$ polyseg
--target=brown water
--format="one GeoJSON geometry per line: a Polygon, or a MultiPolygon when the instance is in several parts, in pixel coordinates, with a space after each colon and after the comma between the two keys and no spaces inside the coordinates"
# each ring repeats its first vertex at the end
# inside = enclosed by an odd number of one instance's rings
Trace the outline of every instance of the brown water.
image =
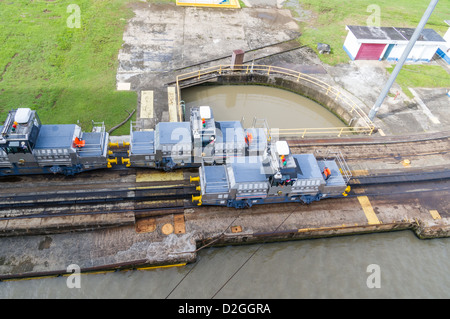
{"type": "Polygon", "coordinates": [[[332,127],[342,127],[346,125],[332,113],[319,104],[307,98],[289,91],[265,86],[249,85],[221,85],[217,86],[198,86],[189,88],[182,90],[181,97],[186,103],[186,115],[191,107],[202,105],[209,105],[213,110],[215,119],[219,121],[236,120],[240,120],[244,117],[244,127],[250,127],[254,117],[261,119],[266,119],[270,128],[309,128],[332,127]]]}

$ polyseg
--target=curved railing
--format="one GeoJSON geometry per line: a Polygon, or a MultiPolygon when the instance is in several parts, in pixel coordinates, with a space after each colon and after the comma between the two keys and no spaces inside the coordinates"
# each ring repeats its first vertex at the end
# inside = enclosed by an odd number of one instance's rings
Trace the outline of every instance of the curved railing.
{"type": "Polygon", "coordinates": [[[375,128],[373,123],[359,106],[343,92],[329,84],[307,74],[293,70],[277,66],[257,65],[247,64],[249,65],[218,65],[176,76],[176,82],[179,114],[182,115],[181,106],[181,86],[187,86],[182,83],[188,83],[188,85],[194,85],[209,79],[223,75],[232,74],[248,74],[255,73],[269,76],[273,74],[280,74],[291,78],[298,82],[303,81],[310,83],[326,94],[345,106],[350,114],[356,114],[356,117],[360,119],[360,126],[354,126],[318,128],[277,129],[279,136],[301,136],[302,138],[308,135],[336,135],[360,133],[372,134],[375,128]]]}

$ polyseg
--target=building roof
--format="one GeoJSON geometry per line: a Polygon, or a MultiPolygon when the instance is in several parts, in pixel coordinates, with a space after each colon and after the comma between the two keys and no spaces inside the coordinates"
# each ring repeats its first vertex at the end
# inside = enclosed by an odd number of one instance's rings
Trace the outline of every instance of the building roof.
{"type": "MultiPolygon", "coordinates": [[[[385,27],[361,26],[347,25],[346,29],[353,33],[356,38],[362,40],[383,40],[388,42],[393,41],[397,42],[400,41],[409,41],[411,38],[416,28],[407,28],[385,27]]],[[[435,30],[431,29],[423,29],[417,41],[430,42],[446,42],[435,30]]]]}

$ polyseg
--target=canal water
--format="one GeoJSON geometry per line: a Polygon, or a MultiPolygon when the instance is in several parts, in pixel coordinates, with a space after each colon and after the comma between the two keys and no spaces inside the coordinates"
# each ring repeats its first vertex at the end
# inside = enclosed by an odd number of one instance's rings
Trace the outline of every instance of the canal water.
{"type": "Polygon", "coordinates": [[[194,106],[206,105],[212,108],[215,119],[219,121],[242,120],[245,128],[250,127],[254,118],[262,119],[266,119],[270,128],[315,128],[342,127],[346,125],[332,113],[317,103],[303,96],[284,90],[271,87],[254,85],[221,85],[217,86],[196,86],[182,90],[181,98],[186,102],[186,114],[189,114],[189,109],[194,106]]]}
{"type": "Polygon", "coordinates": [[[91,275],[87,274],[80,277],[80,288],[68,288],[66,277],[7,282],[0,282],[0,298],[179,298],[183,299],[200,298],[270,298],[290,299],[297,298],[450,298],[450,239],[419,240],[410,230],[391,233],[385,233],[252,245],[205,249],[200,252],[196,263],[181,267],[150,270],[137,270],[91,275]]]}
{"type": "MultiPolygon", "coordinates": [[[[199,251],[197,262],[181,267],[146,270],[123,271],[103,274],[87,274],[81,276],[80,288],[67,288],[67,277],[0,282],[0,298],[179,298],[183,299],[198,298],[279,298],[283,299],[302,298],[450,298],[450,239],[419,240],[410,230],[399,232],[372,234],[243,246],[231,246],[220,248],[209,248],[199,251]]],[[[251,125],[251,120],[254,116],[267,118],[271,127],[309,127],[342,126],[341,122],[320,106],[296,94],[267,87],[248,86],[242,87],[224,87],[195,88],[183,91],[183,97],[189,108],[193,105],[211,105],[218,120],[236,120],[236,116],[245,116],[246,125],[251,125]],[[242,106],[245,112],[241,113],[237,106],[242,106]]]]}

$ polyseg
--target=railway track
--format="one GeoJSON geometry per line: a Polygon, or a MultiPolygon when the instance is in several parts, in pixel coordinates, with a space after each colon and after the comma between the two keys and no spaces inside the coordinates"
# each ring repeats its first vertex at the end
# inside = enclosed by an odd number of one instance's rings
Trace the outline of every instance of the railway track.
{"type": "Polygon", "coordinates": [[[12,195],[0,196],[0,210],[5,209],[31,207],[36,205],[45,206],[58,206],[88,204],[96,204],[111,203],[125,201],[155,201],[177,199],[186,199],[197,193],[194,186],[175,186],[171,187],[167,187],[147,189],[136,189],[131,188],[123,189],[88,191],[73,193],[62,193],[60,192],[52,194],[48,193],[27,195],[12,195]]]}
{"type": "Polygon", "coordinates": [[[441,155],[448,154],[450,150],[450,140],[447,138],[443,140],[431,140],[421,141],[413,143],[409,142],[403,142],[384,144],[385,143],[373,144],[357,144],[351,143],[339,145],[323,143],[314,145],[308,144],[303,145],[299,144],[292,144],[291,148],[292,152],[307,152],[314,151],[326,148],[337,148],[340,150],[347,160],[358,159],[373,160],[386,158],[427,156],[432,155],[441,155]]]}
{"type": "MultiPolygon", "coordinates": [[[[6,195],[0,196],[0,219],[10,219],[14,218],[75,215],[129,212],[134,212],[137,217],[171,214],[175,211],[179,212],[194,206],[191,202],[191,196],[199,194],[193,185],[152,188],[152,186],[143,186],[143,189],[135,188],[89,191],[81,191],[74,194],[65,192],[37,194],[6,195]]],[[[349,183],[354,190],[364,188],[373,196],[379,195],[379,191],[372,194],[371,189],[380,189],[380,186],[387,185],[413,183],[417,184],[434,182],[445,183],[450,179],[450,170],[442,172],[427,172],[393,175],[360,177],[352,179],[349,183]]],[[[348,196],[358,196],[353,191],[348,196]]]]}
{"type": "Polygon", "coordinates": [[[74,193],[61,193],[25,194],[0,196],[0,219],[5,218],[19,218],[35,216],[56,216],[82,214],[94,214],[110,212],[133,211],[141,215],[145,212],[151,212],[160,210],[163,215],[166,210],[177,208],[188,207],[192,196],[198,193],[194,186],[185,185],[187,186],[178,186],[155,188],[148,188],[142,189],[136,188],[132,188],[108,190],[87,191],[74,193]]]}
{"type": "Polygon", "coordinates": [[[197,194],[195,186],[189,182],[189,176],[194,172],[188,170],[181,175],[177,173],[178,179],[158,180],[153,180],[141,182],[137,181],[139,174],[147,174],[153,171],[134,169],[124,169],[120,168],[87,172],[76,176],[69,177],[54,175],[18,176],[14,177],[0,178],[0,219],[24,218],[31,217],[80,215],[93,214],[102,214],[110,212],[136,212],[136,216],[155,214],[159,211],[162,215],[172,210],[191,206],[191,196],[197,194]]]}
{"type": "MultiPolygon", "coordinates": [[[[80,214],[97,214],[109,212],[135,212],[136,216],[143,216],[155,214],[169,214],[176,210],[192,207],[191,197],[199,193],[189,181],[188,176],[196,170],[186,171],[184,178],[179,180],[155,181],[136,183],[136,177],[139,172],[146,171],[117,166],[116,169],[87,172],[74,177],[66,177],[57,175],[8,177],[0,179],[0,219],[5,219],[41,216],[58,216],[80,214]]],[[[349,165],[363,161],[386,163],[398,162],[405,158],[434,157],[449,158],[450,144],[450,132],[435,135],[421,135],[417,137],[396,137],[382,138],[364,137],[333,139],[297,140],[289,140],[292,153],[307,153],[312,152],[319,156],[329,148],[334,149],[339,148],[349,165]]],[[[445,180],[450,179],[450,169],[430,167],[374,175],[354,176],[350,183],[351,187],[365,187],[390,183],[423,182],[445,180]]],[[[120,149],[117,154],[125,150],[120,149]]]]}

